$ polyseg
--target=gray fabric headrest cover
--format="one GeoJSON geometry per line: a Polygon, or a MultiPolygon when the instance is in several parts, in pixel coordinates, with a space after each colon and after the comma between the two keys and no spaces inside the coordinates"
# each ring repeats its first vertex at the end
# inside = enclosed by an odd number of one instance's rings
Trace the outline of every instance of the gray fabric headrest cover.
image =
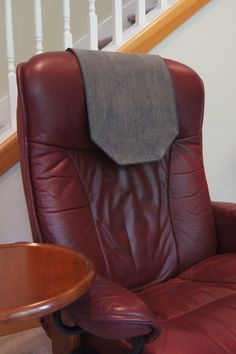
{"type": "Polygon", "coordinates": [[[84,81],[91,140],[96,144],[117,163],[123,165],[154,161],[162,158],[178,133],[178,124],[176,110],[175,96],[171,76],[165,63],[161,57],[152,55],[142,55],[82,50],[73,50],[80,64],[84,81]]]}

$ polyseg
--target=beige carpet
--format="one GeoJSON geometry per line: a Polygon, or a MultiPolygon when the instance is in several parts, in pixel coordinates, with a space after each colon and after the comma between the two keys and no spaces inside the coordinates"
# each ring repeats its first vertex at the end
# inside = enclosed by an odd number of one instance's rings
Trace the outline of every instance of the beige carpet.
{"type": "Polygon", "coordinates": [[[0,354],[52,354],[51,346],[51,342],[41,327],[36,328],[24,331],[14,334],[7,335],[0,338],[0,354]]]}

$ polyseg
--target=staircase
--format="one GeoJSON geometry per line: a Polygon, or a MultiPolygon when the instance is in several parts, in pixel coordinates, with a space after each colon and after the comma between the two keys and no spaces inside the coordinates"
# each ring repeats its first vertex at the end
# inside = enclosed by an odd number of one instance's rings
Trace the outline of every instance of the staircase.
{"type": "MultiPolygon", "coordinates": [[[[5,70],[5,88],[0,88],[0,175],[18,159],[16,140],[16,112],[17,92],[15,76],[15,68],[18,62],[26,60],[35,54],[50,50],[62,50],[69,47],[85,49],[139,53],[145,53],[149,50],[190,16],[210,0],[132,0],[128,1],[116,0],[110,0],[110,15],[98,21],[101,10],[95,0],[88,0],[82,17],[87,18],[88,25],[81,29],[82,36],[75,29],[74,23],[78,13],[71,5],[70,0],[60,0],[61,10],[55,11],[55,15],[61,11],[61,25],[60,41],[52,40],[51,43],[47,38],[47,29],[44,9],[46,0],[32,0],[32,9],[34,13],[33,33],[31,37],[33,38],[31,51],[28,51],[28,55],[15,55],[19,50],[19,36],[16,30],[16,24],[17,13],[11,0],[5,0],[0,3],[5,8],[0,10],[0,14],[4,9],[5,17],[5,30],[6,44],[5,59],[0,59],[0,66],[1,73],[5,70]],[[5,68],[1,67],[5,60],[5,68]]],[[[48,7],[52,2],[47,2],[48,7]]],[[[22,7],[25,1],[21,1],[22,7]]],[[[21,37],[20,41],[24,47],[21,37]]]]}
{"type": "MultiPolygon", "coordinates": [[[[98,20],[97,9],[100,13],[100,8],[96,9],[96,0],[89,0],[88,3],[87,13],[82,14],[88,18],[88,26],[86,34],[78,39],[74,38],[80,34],[72,34],[72,10],[70,0],[61,0],[62,9],[63,26],[61,35],[63,38],[62,48],[54,47],[53,43],[49,43],[49,50],[65,49],[71,47],[97,50],[100,49],[113,51],[119,49],[123,44],[129,40],[154,19],[161,15],[165,11],[171,7],[176,1],[158,0],[149,0],[146,11],[145,8],[146,2],[143,0],[131,0],[122,7],[122,0],[112,0],[111,15],[98,25],[98,20]],[[149,13],[149,18],[145,13],[149,13]]],[[[0,143],[16,131],[15,117],[17,93],[15,78],[15,63],[19,61],[15,56],[15,49],[18,45],[19,38],[14,32],[17,19],[14,13],[13,2],[10,0],[5,0],[5,9],[6,54],[8,77],[8,88],[4,95],[0,101],[0,143]]],[[[33,9],[34,13],[34,31],[35,49],[31,48],[31,57],[35,54],[39,54],[44,51],[44,25],[43,0],[32,0],[34,3],[33,9]]],[[[52,24],[57,20],[52,19],[52,24]]]]}
{"type": "MultiPolygon", "coordinates": [[[[106,50],[107,48],[105,47],[108,47],[113,44],[112,42],[113,40],[112,35],[110,35],[98,40],[98,50],[102,50],[102,49],[106,50]]],[[[134,14],[132,14],[127,16],[128,24],[127,28],[132,27],[130,26],[135,25],[136,21],[136,15],[134,14]]],[[[145,11],[145,15],[149,13],[150,11],[154,9],[158,9],[158,8],[157,4],[154,4],[154,5],[146,7],[145,11]]]]}

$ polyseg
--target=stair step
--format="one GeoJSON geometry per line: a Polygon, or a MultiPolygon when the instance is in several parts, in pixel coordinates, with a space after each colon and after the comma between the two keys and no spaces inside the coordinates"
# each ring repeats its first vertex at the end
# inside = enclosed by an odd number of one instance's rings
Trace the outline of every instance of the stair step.
{"type": "MultiPolygon", "coordinates": [[[[135,14],[131,14],[133,15],[129,15],[127,18],[129,22],[133,25],[135,22],[136,17],[135,14]]],[[[147,7],[145,11],[146,15],[148,13],[156,7],[156,5],[152,5],[152,6],[147,7]]]]}
{"type": "Polygon", "coordinates": [[[100,50],[102,49],[110,43],[112,42],[112,35],[110,35],[106,37],[99,40],[98,43],[98,49],[100,50]]]}
{"type": "MultiPolygon", "coordinates": [[[[102,49],[110,43],[112,42],[112,35],[108,36],[99,40],[98,43],[98,49],[100,50],[102,49]]],[[[127,18],[131,25],[135,23],[135,14],[131,14],[133,15],[129,15],[127,18]]],[[[156,5],[151,5],[153,6],[148,6],[145,11],[146,15],[148,13],[156,7],[156,5]]]]}

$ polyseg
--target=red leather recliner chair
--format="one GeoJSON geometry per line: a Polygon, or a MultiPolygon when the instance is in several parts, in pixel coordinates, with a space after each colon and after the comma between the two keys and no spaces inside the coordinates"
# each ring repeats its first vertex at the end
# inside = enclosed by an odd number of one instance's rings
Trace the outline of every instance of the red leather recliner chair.
{"type": "Polygon", "coordinates": [[[90,141],[83,84],[79,64],[71,52],[57,52],[38,55],[18,67],[17,73],[19,93],[18,116],[18,131],[23,181],[34,241],[63,244],[83,252],[94,262],[98,276],[88,294],[64,310],[64,315],[87,332],[82,337],[82,345],[87,345],[101,354],[126,354],[131,347],[132,338],[143,338],[145,342],[142,354],[211,354],[236,353],[236,205],[229,203],[214,203],[210,201],[204,170],[202,154],[202,125],[204,105],[204,91],[202,83],[197,74],[189,68],[177,62],[165,60],[172,76],[175,91],[180,132],[163,159],[159,162],[122,167],[117,165],[90,141]]]}

